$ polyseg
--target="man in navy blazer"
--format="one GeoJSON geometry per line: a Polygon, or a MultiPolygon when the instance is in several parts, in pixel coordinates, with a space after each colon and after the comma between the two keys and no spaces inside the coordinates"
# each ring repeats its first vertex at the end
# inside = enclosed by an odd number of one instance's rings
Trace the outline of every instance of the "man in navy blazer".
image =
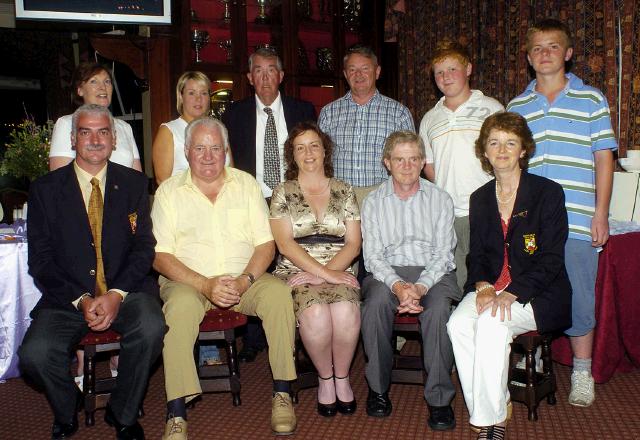
{"type": "MultiPolygon", "coordinates": [[[[222,118],[228,131],[229,141],[233,155],[235,167],[253,175],[259,183],[266,199],[271,197],[272,189],[264,183],[264,139],[267,116],[263,108],[268,107],[272,109],[275,120],[280,161],[280,182],[284,177],[284,162],[283,152],[288,133],[297,123],[310,120],[316,121],[315,109],[311,103],[284,96],[278,91],[284,76],[281,60],[272,49],[260,48],[249,57],[249,65],[248,80],[255,90],[255,95],[233,103],[222,118]]],[[[260,325],[250,321],[239,358],[240,360],[250,362],[254,360],[257,353],[264,348],[265,340],[260,325]]]]}
{"type": "Polygon", "coordinates": [[[310,120],[316,121],[315,109],[311,103],[284,96],[279,91],[279,87],[284,78],[281,61],[277,54],[270,49],[260,48],[249,57],[249,71],[247,75],[249,81],[255,90],[255,95],[233,103],[225,113],[222,118],[228,131],[231,149],[233,153],[235,167],[253,175],[261,185],[265,198],[271,197],[271,189],[264,184],[263,175],[263,169],[264,135],[267,118],[264,107],[272,108],[276,123],[278,143],[280,153],[281,181],[284,175],[283,145],[287,138],[288,133],[297,123],[310,120]]]}
{"type": "Polygon", "coordinates": [[[54,413],[52,439],[69,438],[78,428],[76,411],[77,391],[69,369],[71,358],[79,341],[90,331],[116,330],[121,336],[121,347],[116,389],[111,394],[104,420],[115,428],[117,439],[144,439],[144,433],[137,420],[138,410],[143,399],[151,366],[161,352],[165,326],[159,300],[154,294],[153,281],[149,274],[155,254],[146,177],[141,173],[108,161],[115,144],[112,116],[106,108],[96,105],[83,105],[73,115],[71,141],[77,155],[73,162],[36,180],[30,187],[28,225],[29,271],[43,295],[31,314],[33,320],[19,351],[22,371],[43,389],[54,413]],[[100,270],[88,212],[91,195],[99,187],[103,197],[101,247],[106,293],[96,295],[100,270]]]}

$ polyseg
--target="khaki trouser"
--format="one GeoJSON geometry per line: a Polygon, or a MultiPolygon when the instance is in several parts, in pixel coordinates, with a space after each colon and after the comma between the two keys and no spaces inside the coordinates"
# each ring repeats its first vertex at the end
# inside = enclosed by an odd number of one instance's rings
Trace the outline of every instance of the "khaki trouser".
{"type": "Polygon", "coordinates": [[[469,216],[465,216],[463,217],[456,217],[454,221],[454,228],[457,239],[457,243],[454,256],[455,258],[457,282],[460,289],[464,292],[464,286],[467,280],[467,256],[470,250],[470,231],[469,216]]]}
{"type": "MultiPolygon", "coordinates": [[[[160,296],[164,302],[163,310],[166,323],[169,329],[164,338],[163,355],[167,401],[186,396],[187,402],[202,392],[193,355],[193,348],[199,333],[199,326],[206,312],[215,307],[211,302],[190,285],[170,281],[161,276],[160,296]]],[[[269,348],[269,360],[274,380],[294,380],[296,376],[294,361],[295,320],[290,289],[286,284],[269,274],[264,274],[242,295],[240,303],[232,308],[236,311],[251,316],[257,316],[262,320],[269,348]]]]}

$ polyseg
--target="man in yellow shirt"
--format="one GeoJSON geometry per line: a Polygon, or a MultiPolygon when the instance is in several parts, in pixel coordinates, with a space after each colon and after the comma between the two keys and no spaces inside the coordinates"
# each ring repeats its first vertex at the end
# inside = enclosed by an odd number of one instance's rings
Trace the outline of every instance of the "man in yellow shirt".
{"type": "Polygon", "coordinates": [[[185,403],[201,393],[192,351],[198,335],[198,327],[206,311],[215,308],[230,308],[244,314],[261,317],[269,346],[269,358],[274,380],[274,392],[272,402],[272,430],[277,434],[291,434],[295,429],[296,421],[290,395],[290,381],[296,378],[293,355],[294,347],[295,325],[290,289],[281,281],[265,272],[274,257],[275,247],[268,220],[268,210],[259,185],[253,177],[245,172],[224,166],[228,147],[227,130],[221,122],[212,118],[201,118],[191,122],[186,130],[185,151],[190,168],[162,183],[156,193],[152,214],[154,234],[157,240],[154,268],[160,273],[160,290],[166,322],[169,329],[165,337],[163,354],[167,400],[167,420],[163,440],[180,440],[188,438],[185,403]]]}

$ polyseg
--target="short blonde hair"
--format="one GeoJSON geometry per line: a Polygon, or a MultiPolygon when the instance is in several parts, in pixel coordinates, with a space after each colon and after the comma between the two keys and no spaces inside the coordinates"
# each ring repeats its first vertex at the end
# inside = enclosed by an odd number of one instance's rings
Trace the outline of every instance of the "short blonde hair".
{"type": "Polygon", "coordinates": [[[187,71],[182,74],[179,78],[176,87],[176,107],[179,114],[182,115],[183,109],[183,103],[182,94],[188,80],[194,80],[201,83],[205,85],[208,90],[211,91],[211,82],[207,75],[199,71],[187,71]]]}
{"type": "Polygon", "coordinates": [[[526,37],[526,50],[528,54],[532,47],[532,39],[533,35],[539,32],[548,32],[557,31],[563,34],[565,41],[566,48],[573,48],[573,41],[571,33],[567,25],[556,19],[545,19],[536,23],[527,30],[526,37]]]}

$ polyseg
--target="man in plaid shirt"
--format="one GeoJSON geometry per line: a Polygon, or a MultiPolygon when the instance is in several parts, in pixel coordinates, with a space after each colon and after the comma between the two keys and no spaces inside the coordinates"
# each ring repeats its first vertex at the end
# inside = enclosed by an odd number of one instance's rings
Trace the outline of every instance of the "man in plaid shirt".
{"type": "Polygon", "coordinates": [[[349,48],[343,60],[344,68],[344,75],[350,87],[350,91],[344,96],[326,105],[321,111],[318,122],[320,128],[331,137],[335,144],[333,159],[335,177],[357,187],[377,185],[386,180],[388,175],[382,164],[381,155],[385,140],[390,133],[400,130],[415,131],[412,115],[405,106],[394,100],[379,93],[375,84],[380,74],[381,69],[377,62],[377,57],[369,47],[357,45],[349,48]]]}

